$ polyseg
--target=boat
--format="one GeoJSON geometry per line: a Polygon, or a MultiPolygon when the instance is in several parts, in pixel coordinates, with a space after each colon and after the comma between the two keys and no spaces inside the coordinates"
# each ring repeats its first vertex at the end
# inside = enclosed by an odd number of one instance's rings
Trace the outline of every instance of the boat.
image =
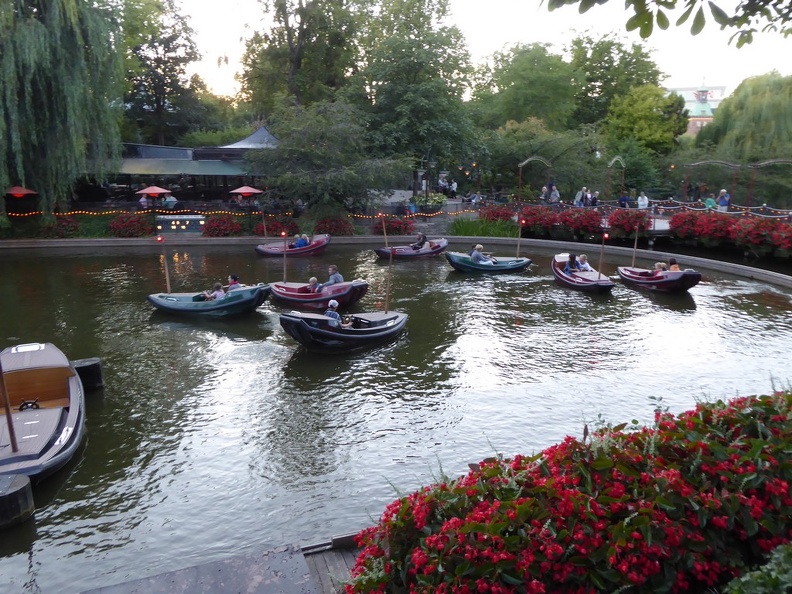
{"type": "Polygon", "coordinates": [[[324,252],[330,242],[330,234],[315,235],[312,240],[307,246],[296,248],[290,248],[285,241],[278,241],[255,246],[255,251],[261,255],[265,256],[269,256],[290,257],[312,256],[318,255],[324,252]]]}
{"type": "Polygon", "coordinates": [[[293,312],[280,315],[280,324],[287,333],[309,351],[327,353],[348,352],[386,342],[398,336],[404,329],[408,316],[404,313],[392,311],[379,311],[364,313],[359,313],[344,317],[346,321],[351,321],[351,326],[347,328],[332,325],[333,319],[321,314],[293,312]]]}
{"type": "Polygon", "coordinates": [[[347,308],[359,301],[367,292],[369,287],[368,282],[361,280],[355,280],[332,284],[324,287],[317,293],[311,292],[308,283],[284,282],[275,282],[270,284],[272,297],[274,301],[285,304],[293,308],[311,310],[326,310],[330,299],[338,301],[340,308],[347,308]]]}
{"type": "Polygon", "coordinates": [[[263,283],[253,285],[244,285],[240,288],[229,290],[223,299],[206,300],[203,292],[179,293],[161,293],[148,295],[148,301],[157,309],[171,313],[185,315],[207,317],[224,317],[252,312],[262,304],[270,294],[270,286],[263,283]]]}
{"type": "Polygon", "coordinates": [[[443,252],[448,245],[448,240],[444,238],[428,240],[422,248],[416,250],[409,246],[394,246],[378,248],[374,250],[378,257],[387,259],[392,256],[395,259],[406,259],[422,257],[434,256],[443,252]]]}
{"type": "Polygon", "coordinates": [[[590,271],[576,271],[571,274],[564,273],[564,269],[569,259],[569,253],[561,253],[555,255],[552,262],[551,268],[556,281],[560,285],[568,288],[585,292],[600,294],[609,293],[616,284],[607,276],[600,273],[594,269],[590,271]]]}
{"type": "Polygon", "coordinates": [[[25,475],[36,481],[40,480],[60,469],[72,458],[82,442],[85,432],[85,402],[83,385],[79,375],[64,353],[51,343],[28,343],[7,348],[0,353],[0,363],[11,410],[10,420],[18,449],[13,451],[7,418],[0,423],[0,475],[13,474],[25,475]]]}
{"type": "Polygon", "coordinates": [[[684,293],[699,283],[702,277],[701,273],[692,269],[688,269],[677,271],[662,271],[658,273],[654,270],[631,267],[617,267],[617,273],[624,284],[632,288],[641,289],[654,292],[673,293],[684,293]]]}
{"type": "Polygon", "coordinates": [[[445,252],[444,255],[453,268],[459,271],[469,273],[474,272],[488,272],[492,273],[519,272],[524,270],[533,263],[530,258],[523,258],[495,256],[496,262],[492,264],[484,264],[473,262],[468,254],[457,252],[445,252]]]}

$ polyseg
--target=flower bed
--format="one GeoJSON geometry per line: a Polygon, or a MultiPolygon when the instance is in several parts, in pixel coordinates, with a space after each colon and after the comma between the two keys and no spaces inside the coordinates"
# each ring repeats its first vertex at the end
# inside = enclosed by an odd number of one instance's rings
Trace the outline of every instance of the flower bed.
{"type": "Polygon", "coordinates": [[[555,225],[558,224],[558,216],[552,208],[544,206],[526,206],[519,213],[523,228],[535,235],[541,237],[548,235],[555,225]]]}
{"type": "Polygon", "coordinates": [[[207,216],[202,232],[203,235],[209,237],[225,237],[242,235],[242,226],[232,215],[222,214],[220,215],[213,215],[207,216]]]}
{"type": "Polygon", "coordinates": [[[314,234],[328,234],[332,236],[350,236],[354,235],[354,226],[348,218],[334,217],[329,217],[318,220],[314,229],[314,234]]]}
{"type": "Polygon", "coordinates": [[[111,220],[109,224],[109,231],[112,236],[129,238],[134,237],[144,237],[152,235],[154,230],[150,217],[145,214],[124,213],[111,220]]]}
{"type": "MultiPolygon", "coordinates": [[[[287,237],[292,238],[295,234],[299,233],[299,228],[294,219],[287,217],[281,217],[266,221],[266,235],[269,237],[280,237],[284,231],[287,237]]],[[[263,222],[259,222],[255,227],[253,231],[257,236],[265,236],[265,226],[263,222]]]]}
{"type": "Polygon", "coordinates": [[[610,215],[608,219],[608,225],[613,237],[628,237],[634,234],[637,228],[639,234],[645,233],[652,223],[652,219],[647,210],[641,209],[616,209],[610,215]]]}
{"type": "Polygon", "coordinates": [[[572,208],[574,209],[568,209],[560,213],[559,218],[559,223],[567,228],[576,236],[588,235],[602,232],[602,214],[596,210],[590,209],[572,208]]]}
{"type": "Polygon", "coordinates": [[[654,427],[606,427],[589,436],[585,428],[582,440],[570,437],[536,455],[489,459],[473,466],[466,476],[424,488],[388,505],[378,525],[362,531],[356,538],[362,548],[346,592],[487,593],[704,592],[722,586],[751,566],[765,562],[770,551],[792,539],[792,499],[788,485],[792,477],[792,394],[785,392],[770,396],[741,398],[725,403],[705,403],[678,416],[657,412],[654,427]]]}
{"type": "Polygon", "coordinates": [[[388,235],[409,235],[415,233],[415,224],[412,219],[400,218],[386,218],[382,219],[375,219],[372,230],[374,235],[383,235],[383,225],[382,221],[384,220],[385,224],[385,229],[388,235]]]}
{"type": "Polygon", "coordinates": [[[478,214],[479,218],[489,221],[505,221],[510,220],[514,217],[515,213],[514,209],[506,206],[494,205],[479,208],[478,214]]]}

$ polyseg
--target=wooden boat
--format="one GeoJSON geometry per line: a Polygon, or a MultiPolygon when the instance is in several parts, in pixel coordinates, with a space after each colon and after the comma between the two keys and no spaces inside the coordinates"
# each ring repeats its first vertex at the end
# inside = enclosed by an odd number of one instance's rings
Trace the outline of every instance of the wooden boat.
{"type": "Polygon", "coordinates": [[[448,244],[448,240],[444,238],[428,240],[421,249],[414,249],[410,246],[394,246],[378,248],[374,250],[378,257],[388,259],[392,256],[395,259],[406,259],[422,257],[434,256],[443,252],[446,248],[448,244]]]}
{"type": "Polygon", "coordinates": [[[261,255],[266,256],[276,256],[283,257],[285,252],[286,257],[311,256],[318,255],[324,252],[330,242],[330,235],[325,234],[314,236],[311,242],[306,246],[298,248],[289,248],[287,243],[282,240],[256,246],[255,251],[261,255]]]}
{"type": "Polygon", "coordinates": [[[663,271],[657,274],[654,270],[631,267],[618,267],[617,271],[620,278],[625,285],[630,287],[654,292],[675,293],[684,293],[699,283],[702,277],[701,273],[691,269],[687,269],[679,271],[663,271]]]}
{"type": "Polygon", "coordinates": [[[594,270],[584,272],[580,271],[576,271],[571,274],[564,273],[564,269],[569,259],[569,254],[564,253],[554,255],[551,267],[554,276],[557,283],[568,288],[585,292],[601,294],[608,293],[612,290],[615,284],[609,277],[594,270]]]}
{"type": "Polygon", "coordinates": [[[155,307],[160,310],[176,314],[206,317],[224,317],[252,312],[262,304],[270,294],[270,286],[262,283],[255,285],[244,285],[240,288],[228,291],[224,299],[206,300],[203,293],[161,293],[148,295],[148,301],[155,307]]]}
{"type": "Polygon", "coordinates": [[[330,300],[334,299],[339,302],[339,308],[349,307],[360,300],[367,292],[369,287],[368,282],[361,280],[355,280],[335,284],[324,287],[320,292],[314,293],[309,290],[308,284],[291,282],[276,282],[270,284],[271,292],[273,300],[298,309],[315,310],[326,310],[330,300]]]}
{"type": "Polygon", "coordinates": [[[352,327],[344,328],[331,325],[332,319],[318,313],[304,313],[293,311],[280,316],[280,324],[289,335],[310,351],[328,353],[353,351],[389,341],[399,335],[406,326],[407,314],[393,311],[387,312],[382,311],[354,314],[344,318],[352,321],[352,327]]]}
{"type": "Polygon", "coordinates": [[[487,264],[482,264],[473,262],[468,254],[457,252],[445,252],[444,255],[453,268],[459,271],[468,273],[483,272],[497,273],[512,272],[517,272],[525,270],[533,261],[529,258],[519,258],[513,257],[495,256],[497,261],[491,265],[487,264]]]}
{"type": "Polygon", "coordinates": [[[85,406],[83,385],[74,367],[63,353],[51,343],[30,343],[7,348],[0,353],[0,362],[11,409],[11,421],[19,450],[13,453],[7,418],[0,420],[0,474],[23,474],[39,481],[64,466],[76,452],[84,436],[85,430],[85,406]]]}

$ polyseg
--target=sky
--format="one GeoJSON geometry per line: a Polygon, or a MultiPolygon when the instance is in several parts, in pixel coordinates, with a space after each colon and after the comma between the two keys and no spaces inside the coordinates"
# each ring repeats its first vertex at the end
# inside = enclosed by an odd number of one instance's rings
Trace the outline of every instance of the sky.
{"type": "MultiPolygon", "coordinates": [[[[671,16],[672,26],[666,31],[655,30],[651,38],[643,41],[636,31],[630,34],[623,31],[627,17],[622,0],[611,0],[603,6],[596,6],[582,16],[574,5],[549,12],[545,4],[535,0],[450,0],[451,20],[463,33],[474,63],[480,63],[494,52],[517,43],[551,43],[554,53],[561,54],[564,46],[576,35],[586,33],[595,39],[612,32],[628,43],[638,42],[647,49],[662,72],[668,75],[663,84],[668,88],[708,86],[712,87],[725,86],[728,95],[746,78],[775,70],[784,75],[792,75],[792,37],[786,40],[778,34],[758,34],[752,44],[739,49],[729,44],[730,32],[722,31],[709,19],[704,31],[695,37],[689,33],[689,24],[674,28],[675,15],[671,16]]],[[[258,0],[182,0],[183,12],[190,17],[190,24],[196,33],[196,42],[204,57],[192,70],[202,76],[212,91],[221,95],[233,95],[239,88],[233,77],[240,70],[239,62],[244,50],[244,40],[257,30],[262,30],[265,16],[258,0]],[[222,56],[228,57],[228,63],[218,67],[218,59],[222,56]]],[[[725,8],[732,0],[724,0],[718,3],[725,8]]]]}

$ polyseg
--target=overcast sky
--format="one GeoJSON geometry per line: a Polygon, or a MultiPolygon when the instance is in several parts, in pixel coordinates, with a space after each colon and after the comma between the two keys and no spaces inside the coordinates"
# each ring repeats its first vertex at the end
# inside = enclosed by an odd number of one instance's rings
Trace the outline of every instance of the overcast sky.
{"type": "MultiPolygon", "coordinates": [[[[657,30],[649,40],[643,42],[637,33],[625,34],[624,27],[627,18],[622,0],[612,0],[603,6],[596,6],[584,15],[580,15],[575,7],[567,7],[551,12],[536,0],[450,0],[453,22],[463,32],[474,62],[479,62],[496,51],[516,43],[551,43],[558,54],[576,33],[588,32],[595,39],[613,31],[628,43],[637,42],[649,50],[660,69],[669,76],[664,83],[666,87],[726,86],[728,94],[745,78],[775,70],[784,75],[792,75],[792,38],[785,40],[778,34],[759,34],[752,45],[737,49],[728,43],[730,33],[720,31],[711,21],[699,36],[691,36],[687,25],[680,28],[672,26],[666,31],[657,30]]],[[[195,69],[216,94],[232,94],[239,88],[233,77],[238,70],[244,41],[252,32],[263,28],[264,16],[260,4],[255,0],[182,0],[184,13],[189,15],[199,49],[205,57],[195,69]],[[227,56],[230,64],[218,67],[217,61],[220,56],[227,56]]],[[[729,4],[731,0],[724,0],[721,5],[729,4]]]]}

